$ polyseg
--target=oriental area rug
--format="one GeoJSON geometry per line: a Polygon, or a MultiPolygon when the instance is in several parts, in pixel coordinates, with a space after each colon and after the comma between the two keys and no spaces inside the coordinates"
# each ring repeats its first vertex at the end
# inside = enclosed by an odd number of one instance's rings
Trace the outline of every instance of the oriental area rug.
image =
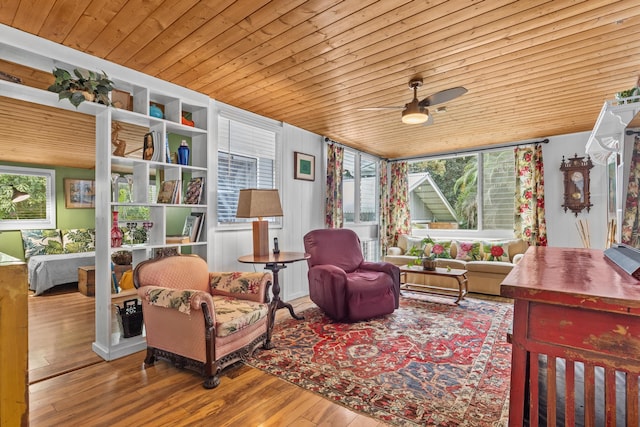
{"type": "Polygon", "coordinates": [[[317,307],[304,310],[304,321],[289,319],[276,323],[273,336],[274,350],[258,350],[246,363],[349,408],[378,419],[390,425],[412,426],[502,426],[507,424],[511,357],[511,346],[505,341],[513,318],[513,304],[466,297],[458,306],[430,301],[428,296],[406,293],[401,297],[400,308],[390,315],[352,324],[334,322],[317,307]]]}

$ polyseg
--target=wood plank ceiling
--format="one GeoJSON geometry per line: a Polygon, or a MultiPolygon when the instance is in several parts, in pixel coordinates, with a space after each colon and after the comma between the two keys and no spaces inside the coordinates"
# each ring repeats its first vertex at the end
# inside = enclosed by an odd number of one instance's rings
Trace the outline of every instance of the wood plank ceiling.
{"type": "Polygon", "coordinates": [[[6,0],[0,8],[0,22],[19,29],[206,94],[225,103],[303,128],[360,150],[391,159],[427,155],[528,140],[592,129],[604,101],[614,97],[615,92],[633,87],[640,72],[640,3],[632,1],[590,0],[586,1],[430,0],[306,0],[134,0],[92,1],[6,0]],[[437,113],[431,108],[434,119],[430,126],[402,124],[400,111],[358,111],[361,107],[402,106],[413,98],[407,82],[414,77],[422,77],[425,83],[418,91],[418,99],[454,86],[466,86],[468,93],[445,104],[446,112],[437,113]]]}

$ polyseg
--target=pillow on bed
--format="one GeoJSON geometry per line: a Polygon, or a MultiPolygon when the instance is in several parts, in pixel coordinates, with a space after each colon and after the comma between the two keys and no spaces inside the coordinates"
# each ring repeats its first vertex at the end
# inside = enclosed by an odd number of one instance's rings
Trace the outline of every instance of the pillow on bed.
{"type": "Polygon", "coordinates": [[[25,255],[25,259],[29,259],[32,256],[36,255],[59,254],[64,253],[62,241],[60,234],[60,230],[56,229],[35,229],[31,230],[21,230],[23,244],[25,255]]]}
{"type": "Polygon", "coordinates": [[[64,229],[61,230],[64,253],[72,253],[89,252],[95,250],[95,233],[94,229],[64,229]]]}

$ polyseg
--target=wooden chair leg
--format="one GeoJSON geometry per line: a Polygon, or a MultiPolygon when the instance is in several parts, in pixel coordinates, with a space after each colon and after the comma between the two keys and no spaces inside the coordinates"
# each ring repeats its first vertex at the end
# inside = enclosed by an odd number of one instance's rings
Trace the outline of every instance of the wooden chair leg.
{"type": "Polygon", "coordinates": [[[153,366],[156,360],[155,351],[156,350],[152,347],[147,347],[147,354],[144,360],[144,365],[145,367],[149,366],[153,366]]]}

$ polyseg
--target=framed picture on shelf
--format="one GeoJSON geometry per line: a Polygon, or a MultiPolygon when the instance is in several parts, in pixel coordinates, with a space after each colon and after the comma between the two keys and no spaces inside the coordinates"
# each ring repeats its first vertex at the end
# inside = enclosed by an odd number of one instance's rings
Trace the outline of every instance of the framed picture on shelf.
{"type": "Polygon", "coordinates": [[[298,152],[294,152],[294,178],[300,180],[315,181],[315,156],[298,152]]]}
{"type": "Polygon", "coordinates": [[[193,177],[188,183],[185,191],[184,202],[186,204],[199,204],[201,203],[204,186],[204,177],[193,177]]]}
{"type": "Polygon", "coordinates": [[[64,181],[65,205],[66,208],[95,208],[95,181],[93,180],[72,179],[66,178],[64,181]]]}
{"type": "Polygon", "coordinates": [[[154,153],[155,149],[154,144],[154,136],[152,132],[149,132],[144,135],[143,154],[143,159],[146,160],[152,160],[154,153]]]}
{"type": "Polygon", "coordinates": [[[157,203],[161,203],[170,204],[176,203],[176,195],[178,191],[179,180],[169,180],[167,181],[163,181],[161,185],[160,190],[157,197],[157,203]]]}
{"type": "Polygon", "coordinates": [[[197,242],[199,237],[200,228],[202,224],[204,217],[203,213],[196,212],[192,212],[186,217],[182,233],[183,236],[189,236],[190,242],[197,242]]]}
{"type": "Polygon", "coordinates": [[[113,89],[111,93],[111,102],[114,107],[127,110],[132,111],[132,95],[128,92],[116,89],[113,89]]]}

